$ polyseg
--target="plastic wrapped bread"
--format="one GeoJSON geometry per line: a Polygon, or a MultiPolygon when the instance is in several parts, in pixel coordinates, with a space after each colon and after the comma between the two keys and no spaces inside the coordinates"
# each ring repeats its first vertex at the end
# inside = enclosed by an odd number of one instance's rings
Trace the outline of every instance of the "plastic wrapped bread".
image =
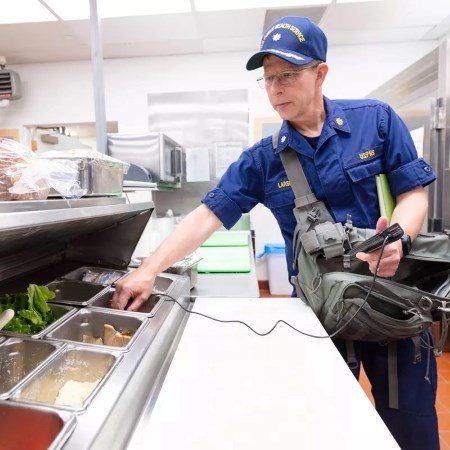
{"type": "Polygon", "coordinates": [[[79,186],[77,165],[70,161],[56,161],[42,160],[29,148],[16,141],[5,138],[0,138],[0,201],[17,200],[45,200],[52,188],[66,198],[79,198],[86,192],[79,186]]]}

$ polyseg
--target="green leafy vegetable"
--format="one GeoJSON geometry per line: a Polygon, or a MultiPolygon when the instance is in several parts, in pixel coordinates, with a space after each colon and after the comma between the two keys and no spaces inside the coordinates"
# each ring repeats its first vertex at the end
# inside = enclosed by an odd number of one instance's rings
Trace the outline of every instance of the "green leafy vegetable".
{"type": "Polygon", "coordinates": [[[0,296],[0,313],[9,308],[15,310],[15,316],[4,328],[4,330],[23,334],[34,334],[40,332],[56,319],[53,313],[47,302],[55,297],[55,293],[44,286],[39,286],[34,284],[30,284],[26,293],[4,294],[0,296]]]}

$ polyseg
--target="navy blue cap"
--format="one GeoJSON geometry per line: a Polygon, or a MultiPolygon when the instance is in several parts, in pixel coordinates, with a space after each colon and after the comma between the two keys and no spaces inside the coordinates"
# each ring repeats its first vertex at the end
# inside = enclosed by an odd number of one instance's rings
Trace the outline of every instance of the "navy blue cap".
{"type": "Polygon", "coordinates": [[[269,54],[274,55],[296,65],[302,65],[307,64],[314,60],[326,61],[327,45],[327,39],[323,31],[307,17],[288,16],[277,20],[270,25],[264,32],[262,37],[260,51],[252,56],[248,61],[246,66],[247,70],[252,70],[262,67],[264,57],[269,54]]]}

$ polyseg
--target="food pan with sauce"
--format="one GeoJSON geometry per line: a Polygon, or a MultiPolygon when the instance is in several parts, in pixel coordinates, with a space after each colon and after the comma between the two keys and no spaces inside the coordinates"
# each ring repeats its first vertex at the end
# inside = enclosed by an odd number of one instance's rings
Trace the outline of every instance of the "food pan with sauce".
{"type": "Polygon", "coordinates": [[[0,344],[0,398],[5,399],[9,397],[14,390],[42,364],[49,358],[53,356],[62,348],[64,344],[57,342],[50,342],[41,340],[17,338],[11,338],[0,344]]]}
{"type": "Polygon", "coordinates": [[[73,431],[76,425],[76,420],[75,415],[67,411],[62,411],[56,410],[46,407],[34,405],[25,405],[8,401],[0,401],[0,449],[52,450],[59,450],[64,444],[73,431]]]}
{"type": "Polygon", "coordinates": [[[45,337],[49,339],[54,339],[67,342],[74,344],[93,345],[103,348],[108,348],[112,350],[128,351],[135,341],[137,336],[145,326],[148,320],[145,316],[128,314],[115,310],[104,310],[88,307],[80,310],[69,319],[48,333],[45,337]]]}
{"type": "Polygon", "coordinates": [[[81,411],[85,409],[119,362],[122,355],[118,352],[108,352],[90,348],[73,346],[66,346],[60,353],[46,363],[32,375],[28,379],[20,388],[15,391],[11,398],[13,400],[35,403],[41,403],[72,410],[81,411]]]}
{"type": "Polygon", "coordinates": [[[84,306],[88,305],[94,301],[96,297],[109,288],[99,284],[89,283],[77,280],[55,280],[46,285],[51,291],[55,292],[55,297],[49,302],[80,306],[84,306]]]}

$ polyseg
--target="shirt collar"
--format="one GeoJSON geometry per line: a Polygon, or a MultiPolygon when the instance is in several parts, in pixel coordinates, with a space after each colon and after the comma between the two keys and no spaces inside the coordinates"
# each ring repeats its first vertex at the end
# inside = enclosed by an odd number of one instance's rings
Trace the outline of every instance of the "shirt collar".
{"type": "MultiPolygon", "coordinates": [[[[326,117],[321,135],[327,134],[325,135],[335,134],[335,130],[339,130],[350,134],[350,128],[345,114],[341,107],[324,96],[324,100],[326,111],[326,117]]],[[[295,131],[288,121],[283,121],[279,131],[278,144],[275,150],[275,153],[279,153],[292,143],[293,139],[293,134],[295,131]]]]}
{"type": "Polygon", "coordinates": [[[326,111],[326,117],[324,125],[328,125],[329,127],[349,133],[351,132],[348,120],[343,109],[336,103],[324,96],[324,100],[326,111]]]}

